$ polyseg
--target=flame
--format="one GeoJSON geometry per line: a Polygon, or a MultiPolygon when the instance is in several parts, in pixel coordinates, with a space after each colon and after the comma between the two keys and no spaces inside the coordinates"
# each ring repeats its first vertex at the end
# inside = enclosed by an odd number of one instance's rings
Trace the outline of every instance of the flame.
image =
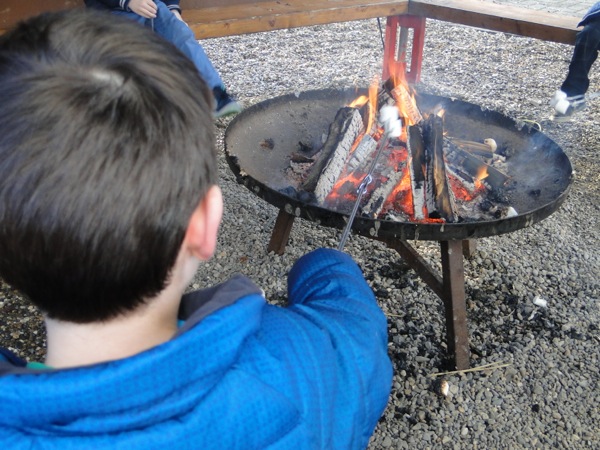
{"type": "Polygon", "coordinates": [[[369,87],[368,93],[369,95],[369,110],[367,127],[366,128],[368,134],[372,128],[378,111],[377,107],[378,99],[379,83],[379,79],[375,78],[369,87]]]}
{"type": "Polygon", "coordinates": [[[408,86],[408,83],[405,76],[406,72],[406,62],[394,62],[390,61],[390,65],[388,68],[388,72],[390,75],[390,79],[392,82],[392,86],[396,87],[401,84],[408,86]]]}
{"type": "Polygon", "coordinates": [[[389,69],[390,79],[393,87],[391,94],[395,101],[399,116],[402,120],[405,126],[416,125],[422,118],[417,105],[415,91],[409,84],[405,76],[405,63],[400,64],[392,64],[389,69]]]}
{"type": "Polygon", "coordinates": [[[412,218],[414,218],[414,204],[413,202],[410,173],[408,169],[408,164],[405,164],[403,171],[402,176],[399,182],[388,197],[384,205],[383,212],[386,212],[392,210],[398,211],[399,210],[410,216],[412,218]]]}
{"type": "MultiPolygon", "coordinates": [[[[394,148],[384,153],[388,160],[378,162],[401,173],[400,180],[385,201],[380,214],[384,214],[390,211],[402,212],[414,222],[433,223],[443,223],[444,219],[428,218],[428,212],[423,210],[425,219],[419,220],[415,219],[413,192],[411,182],[410,164],[408,164],[409,152],[405,144],[396,143],[394,148]]],[[[390,79],[385,83],[392,86],[390,92],[394,100],[404,127],[403,134],[407,136],[406,128],[419,123],[422,119],[416,100],[416,91],[407,83],[403,64],[393,64],[390,68],[390,79]]],[[[375,79],[369,87],[367,95],[361,95],[351,102],[348,106],[365,110],[366,131],[358,136],[349,152],[351,156],[366,134],[370,134],[376,142],[380,142],[384,130],[377,125],[378,105],[380,80],[375,79]]],[[[342,206],[346,207],[356,201],[359,187],[366,175],[364,167],[350,173],[346,167],[325,200],[325,204],[333,207],[342,206]]],[[[485,164],[479,170],[471,185],[467,186],[456,176],[449,172],[448,177],[451,190],[457,200],[469,202],[479,196],[486,188],[482,181],[489,175],[485,164]]],[[[374,190],[389,179],[382,175],[372,174],[376,179],[367,187],[366,198],[374,190]]],[[[431,113],[443,118],[446,112],[442,105],[437,105],[431,113]]]]}
{"type": "Polygon", "coordinates": [[[366,133],[370,133],[376,118],[378,109],[378,95],[380,83],[379,78],[375,77],[369,87],[368,91],[368,95],[362,95],[358,97],[348,104],[349,107],[360,108],[367,104],[368,107],[368,113],[366,129],[366,133]]]}
{"type": "Polygon", "coordinates": [[[474,184],[477,190],[484,188],[484,186],[482,182],[483,179],[487,178],[489,174],[488,173],[487,166],[482,165],[479,169],[476,178],[475,176],[474,184]]]}
{"type": "Polygon", "coordinates": [[[348,106],[351,107],[355,108],[359,108],[366,104],[369,100],[368,96],[364,95],[361,95],[351,102],[348,106]]]}

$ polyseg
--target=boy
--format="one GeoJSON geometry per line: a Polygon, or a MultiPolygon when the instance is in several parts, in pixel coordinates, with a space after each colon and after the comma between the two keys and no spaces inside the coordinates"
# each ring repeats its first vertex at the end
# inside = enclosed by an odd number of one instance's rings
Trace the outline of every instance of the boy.
{"type": "Polygon", "coordinates": [[[569,66],[568,73],[560,89],[555,93],[550,102],[551,106],[555,109],[555,120],[567,120],[576,111],[585,107],[585,94],[590,86],[589,73],[593,64],[597,59],[600,48],[600,1],[591,7],[578,25],[584,28],[578,32],[572,58],[569,66]]]}
{"type": "Polygon", "coordinates": [[[0,352],[0,442],[7,448],[67,448],[346,449],[365,448],[389,396],[392,372],[387,350],[386,321],[360,271],[348,256],[334,250],[320,249],[302,257],[290,271],[288,282],[289,307],[283,308],[267,304],[258,287],[241,275],[213,288],[182,295],[200,265],[214,254],[222,212],[209,92],[192,63],[158,36],[117,17],[110,21],[101,13],[75,11],[43,15],[26,22],[0,38],[0,276],[29,297],[43,311],[47,332],[47,356],[44,364],[28,364],[6,350],[0,352]]]}
{"type": "Polygon", "coordinates": [[[84,0],[86,7],[103,10],[109,10],[116,14],[135,21],[151,29],[169,41],[190,58],[212,91],[215,98],[215,108],[213,114],[215,118],[223,117],[239,113],[241,109],[241,105],[228,94],[218,73],[210,61],[203,48],[195,38],[194,34],[181,17],[181,9],[179,5],[179,0],[84,0]]]}

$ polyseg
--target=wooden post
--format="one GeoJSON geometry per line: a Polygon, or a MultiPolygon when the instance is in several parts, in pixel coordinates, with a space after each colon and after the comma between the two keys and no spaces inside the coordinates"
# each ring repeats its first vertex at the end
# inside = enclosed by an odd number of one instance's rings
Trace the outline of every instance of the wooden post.
{"type": "Polygon", "coordinates": [[[445,306],[448,352],[451,356],[453,354],[457,371],[469,368],[470,355],[466,311],[466,306],[464,282],[464,272],[462,246],[462,240],[440,241],[443,283],[443,294],[442,299],[445,306]]]}
{"type": "Polygon", "coordinates": [[[294,221],[295,216],[286,212],[284,209],[280,209],[276,221],[267,249],[268,253],[272,251],[279,255],[283,254],[287,245],[294,221]]]}

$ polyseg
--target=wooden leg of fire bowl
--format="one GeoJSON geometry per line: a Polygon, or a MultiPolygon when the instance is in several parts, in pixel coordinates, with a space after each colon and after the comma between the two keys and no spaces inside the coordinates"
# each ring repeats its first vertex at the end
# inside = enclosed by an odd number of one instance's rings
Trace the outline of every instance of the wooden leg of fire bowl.
{"type": "Polygon", "coordinates": [[[464,281],[463,248],[463,241],[440,241],[443,283],[443,294],[442,298],[445,308],[448,350],[449,354],[454,355],[456,370],[462,370],[469,368],[469,360],[470,356],[466,312],[466,307],[464,281]]]}
{"type": "Polygon", "coordinates": [[[462,241],[463,255],[466,258],[471,258],[476,251],[477,249],[477,243],[475,239],[468,239],[470,240],[466,240],[462,241]]]}
{"type": "Polygon", "coordinates": [[[285,251],[289,238],[290,233],[294,222],[295,216],[286,212],[284,209],[280,209],[276,221],[267,250],[269,252],[273,251],[275,254],[282,255],[285,251]]]}
{"type": "Polygon", "coordinates": [[[463,370],[469,368],[469,361],[470,355],[469,350],[464,283],[464,273],[462,249],[462,241],[448,241],[440,243],[441,251],[442,274],[441,278],[438,273],[408,242],[386,238],[380,239],[391,248],[396,250],[404,260],[440,298],[444,304],[448,351],[448,355],[453,358],[457,370],[463,370]]]}

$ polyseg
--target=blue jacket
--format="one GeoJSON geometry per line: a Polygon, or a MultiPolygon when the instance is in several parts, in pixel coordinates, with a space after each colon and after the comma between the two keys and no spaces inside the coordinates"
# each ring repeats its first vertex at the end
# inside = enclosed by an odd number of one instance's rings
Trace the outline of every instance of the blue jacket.
{"type": "Polygon", "coordinates": [[[578,26],[583,26],[593,21],[599,20],[600,16],[600,2],[597,2],[592,6],[584,16],[578,26]]]}
{"type": "Polygon", "coordinates": [[[356,264],[345,253],[322,249],[305,255],[292,268],[288,281],[289,307],[283,308],[267,304],[258,288],[245,277],[238,276],[219,286],[185,296],[182,302],[182,315],[192,314],[174,339],[161,345],[126,359],[71,369],[36,371],[19,367],[6,359],[0,366],[0,442],[4,448],[93,449],[354,449],[365,448],[388,399],[393,371],[387,352],[386,319],[356,264]]]}

